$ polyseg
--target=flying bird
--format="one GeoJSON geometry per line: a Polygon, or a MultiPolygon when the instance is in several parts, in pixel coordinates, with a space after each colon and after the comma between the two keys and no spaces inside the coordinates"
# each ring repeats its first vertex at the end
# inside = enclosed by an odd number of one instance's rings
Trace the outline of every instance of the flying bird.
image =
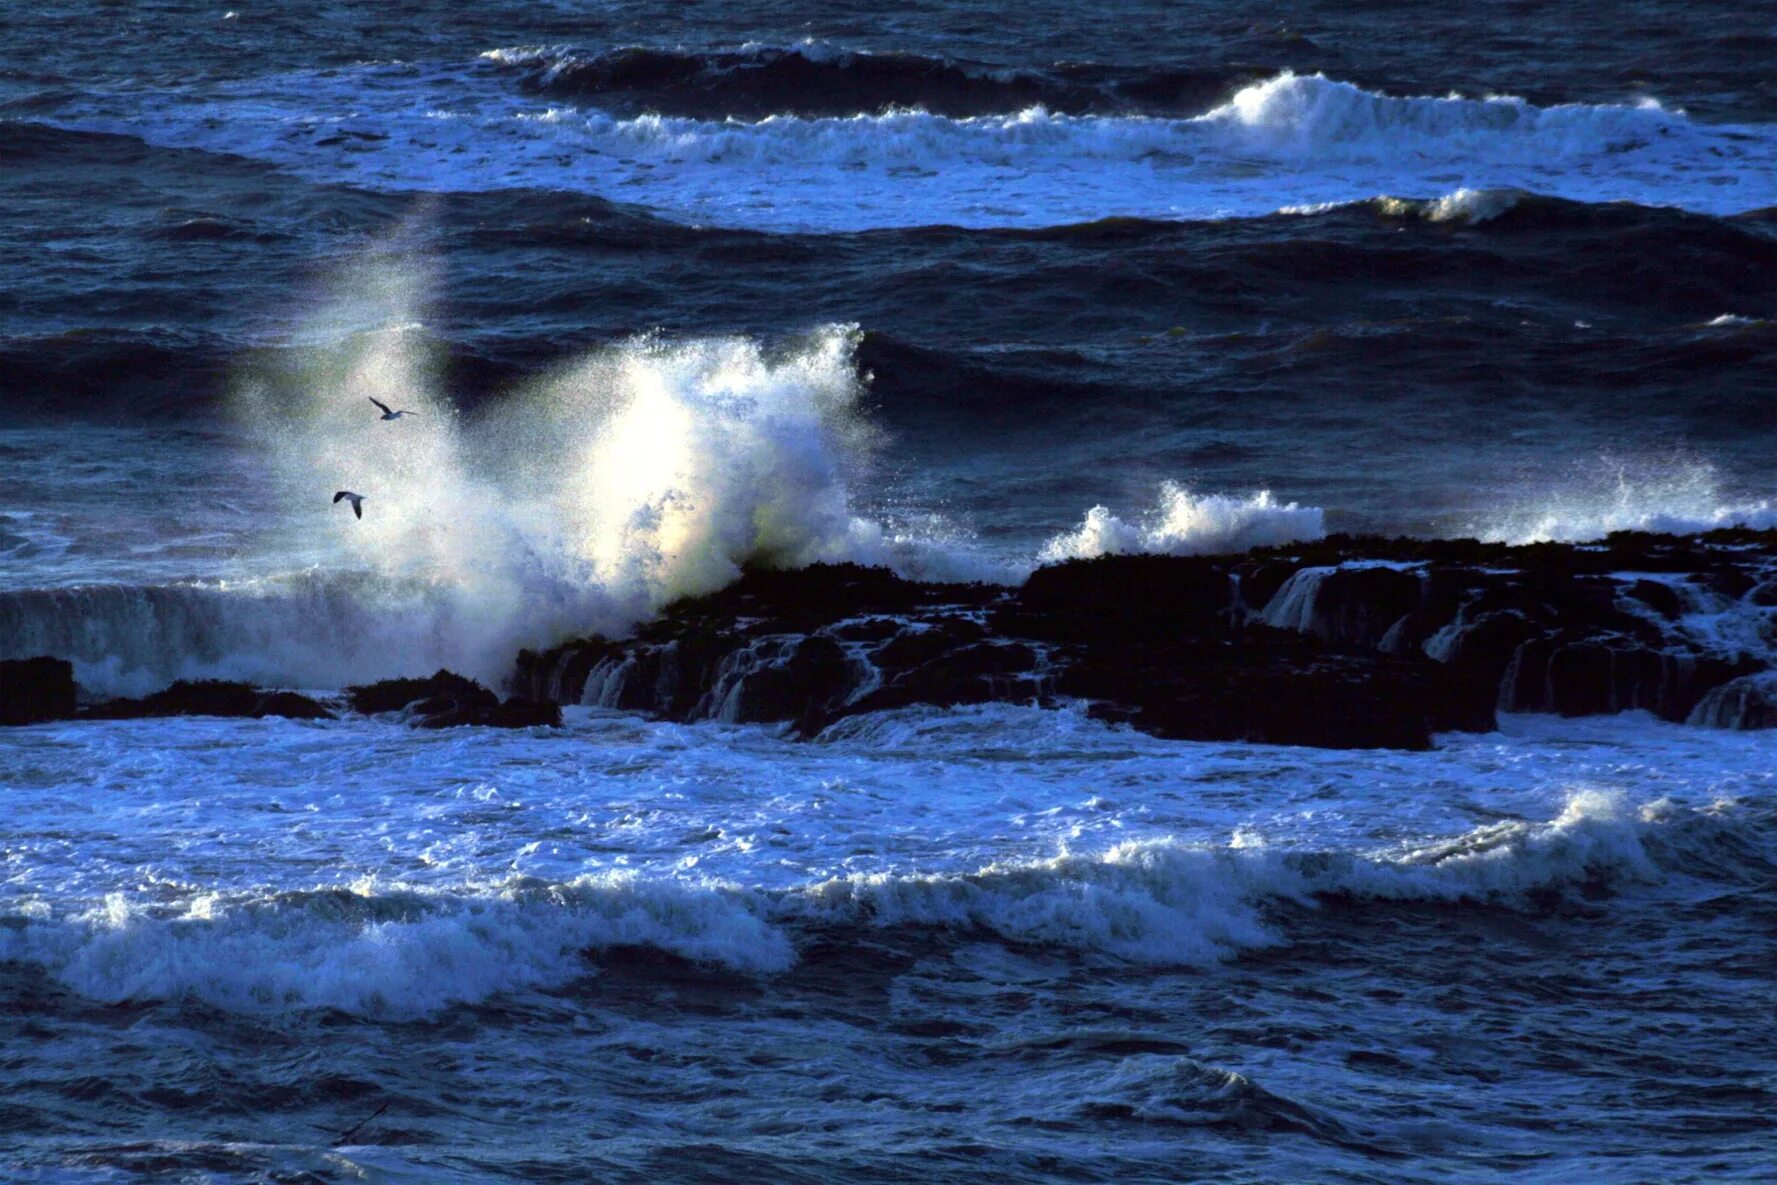
{"type": "Polygon", "coordinates": [[[372,397],[367,397],[381,412],[381,419],[387,421],[398,420],[401,416],[418,414],[407,410],[393,410],[387,405],[372,397]]]}
{"type": "Polygon", "coordinates": [[[342,490],[335,493],[332,500],[335,505],[342,500],[349,500],[356,518],[362,519],[362,503],[364,496],[350,491],[342,490]]]}

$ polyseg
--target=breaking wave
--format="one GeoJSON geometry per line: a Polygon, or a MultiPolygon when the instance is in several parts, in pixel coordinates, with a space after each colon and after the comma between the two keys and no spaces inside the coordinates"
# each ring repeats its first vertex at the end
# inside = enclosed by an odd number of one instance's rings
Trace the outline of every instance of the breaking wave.
{"type": "Polygon", "coordinates": [[[590,55],[559,49],[497,49],[465,72],[366,64],[342,75],[299,72],[256,82],[250,95],[157,100],[125,120],[72,106],[58,122],[81,130],[130,134],[159,145],[230,153],[377,190],[480,191],[519,187],[580,192],[642,204],[678,220],[776,230],[838,231],[929,225],[1044,227],[1118,216],[1170,220],[1248,217],[1387,194],[1414,196],[1519,189],[1579,201],[1673,205],[1718,216],[1777,205],[1777,141],[1767,127],[1702,125],[1656,103],[1536,105],[1515,97],[1399,97],[1320,75],[1220,75],[1122,79],[1100,67],[1006,71],[908,55],[757,46],[708,54],[636,48],[590,55]]]}
{"type": "Polygon", "coordinates": [[[1247,836],[1224,848],[1157,839],[1128,842],[1105,851],[996,863],[970,873],[849,875],[779,891],[613,873],[554,883],[530,878],[458,892],[373,884],[306,891],[194,895],[175,901],[114,894],[84,911],[59,914],[39,903],[0,924],[0,960],[38,963],[82,996],[108,1001],[195,998],[242,1012],[325,1007],[385,1018],[410,1018],[502,993],[559,989],[595,971],[599,951],[641,946],[748,975],[780,974],[796,964],[801,940],[832,931],[911,929],[990,934],[1004,941],[1141,964],[1209,966],[1248,950],[1291,942],[1292,926],[1312,923],[1318,906],[1378,901],[1533,906],[1549,893],[1659,881],[1671,873],[1730,879],[1767,874],[1770,862],[1729,813],[1679,809],[1662,801],[1634,810],[1612,795],[1582,790],[1552,822],[1494,822],[1457,837],[1367,853],[1271,849],[1247,836]],[[1274,914],[1284,905],[1310,908],[1291,923],[1274,914]]]}
{"type": "Polygon", "coordinates": [[[1227,103],[1200,118],[1204,124],[1240,134],[1253,144],[1293,154],[1339,156],[1430,152],[1451,159],[1475,152],[1495,161],[1529,154],[1567,156],[1625,152],[1645,148],[1653,141],[1685,132],[1692,127],[1681,113],[1670,111],[1651,100],[1634,105],[1564,104],[1542,108],[1515,97],[1399,97],[1380,94],[1321,74],[1299,75],[1288,72],[1241,90],[1227,103]]]}
{"type": "MultiPolygon", "coordinates": [[[[1432,223],[1456,223],[1473,226],[1493,220],[1518,207],[1521,202],[1535,197],[1516,189],[1476,189],[1464,187],[1434,199],[1415,199],[1386,196],[1354,202],[1334,202],[1301,207],[1285,207],[1278,212],[1285,215],[1312,216],[1352,206],[1366,206],[1385,216],[1395,218],[1418,217],[1432,223]]],[[[1554,205],[1544,200],[1545,206],[1554,205]]]]}

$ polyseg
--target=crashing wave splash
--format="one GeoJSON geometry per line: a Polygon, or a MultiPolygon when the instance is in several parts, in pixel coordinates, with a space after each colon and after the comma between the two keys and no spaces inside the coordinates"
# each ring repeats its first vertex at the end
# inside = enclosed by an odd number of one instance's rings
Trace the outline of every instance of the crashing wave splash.
{"type": "Polygon", "coordinates": [[[558,989],[594,971],[588,952],[639,945],[754,976],[785,972],[797,962],[797,935],[835,929],[911,927],[993,934],[1004,940],[1142,964],[1205,966],[1288,939],[1271,909],[1326,901],[1485,902],[1507,907],[1566,887],[1658,881],[1667,863],[1682,867],[1691,842],[1706,844],[1732,821],[1713,811],[1682,811],[1663,801],[1633,810],[1611,795],[1582,790],[1553,822],[1495,822],[1453,839],[1364,854],[1280,850],[1244,835],[1225,848],[1149,838],[1102,851],[997,863],[966,874],[886,873],[844,876],[780,891],[605,872],[558,883],[527,878],[455,891],[365,884],[307,891],[192,895],[181,899],[117,894],[76,913],[33,904],[0,931],[0,960],[38,963],[80,994],[103,1001],[196,998],[240,1012],[328,1007],[384,1018],[410,1018],[503,993],[558,989]]]}
{"type": "Polygon", "coordinates": [[[1724,493],[1720,472],[1706,460],[1682,453],[1668,457],[1601,457],[1595,465],[1491,520],[1468,524],[1462,534],[1517,544],[1541,542],[1590,542],[1620,531],[1691,534],[1726,528],[1777,530],[1777,505],[1768,499],[1739,499],[1724,493]]]}
{"type": "Polygon", "coordinates": [[[1130,523],[1100,504],[1091,508],[1077,529],[1055,536],[1042,547],[1039,559],[1048,563],[1110,555],[1142,553],[1178,555],[1227,554],[1320,538],[1325,532],[1322,509],[1277,502],[1270,491],[1260,491],[1245,498],[1216,494],[1194,494],[1176,482],[1163,482],[1158,505],[1144,517],[1130,523]]]}

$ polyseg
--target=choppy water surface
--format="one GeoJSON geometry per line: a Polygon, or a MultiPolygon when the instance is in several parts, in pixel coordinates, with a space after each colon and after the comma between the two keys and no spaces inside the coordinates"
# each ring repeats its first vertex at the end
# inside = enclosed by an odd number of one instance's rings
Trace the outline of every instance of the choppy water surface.
{"type": "Polygon", "coordinates": [[[415,735],[395,725],[183,721],[36,727],[17,734],[4,755],[14,821],[8,849],[11,1138],[21,1155],[71,1178],[167,1163],[241,1176],[288,1170],[457,1176],[722,1175],[1166,1176],[1185,1153],[1236,1179],[1461,1173],[1644,1179],[1707,1130],[1712,1177],[1756,1179],[1768,1148],[1772,780],[1764,741],[1627,719],[1559,724],[1520,717],[1500,736],[1453,739],[1432,755],[1367,755],[1161,742],[1058,713],[998,708],[861,720],[812,745],[754,732],[576,715],[564,733],[415,735]],[[359,1145],[328,1152],[317,1132],[343,1131],[388,1102],[359,1145]]]}
{"type": "MultiPolygon", "coordinates": [[[[1109,552],[1219,552],[1349,530],[1526,540],[1777,523],[1777,113],[1772,16],[1748,4],[1416,5],[1022,4],[285,3],[263,10],[160,0],[4,13],[0,28],[0,657],[63,654],[91,694],[147,692],[176,677],[221,676],[316,690],[447,666],[497,683],[518,648],[630,625],[757,562],[865,561],[920,579],[1020,580],[1037,563],[1109,552]],[[384,423],[370,399],[417,413],[384,423]]],[[[1060,711],[999,707],[849,720],[810,744],[754,729],[671,726],[573,708],[561,732],[415,731],[388,722],[152,721],[30,726],[0,735],[0,1172],[25,1180],[1335,1180],[1762,1181],[1772,1176],[1777,855],[1770,740],[1622,718],[1563,722],[1523,716],[1420,755],[1161,742],[1060,711]]]]}

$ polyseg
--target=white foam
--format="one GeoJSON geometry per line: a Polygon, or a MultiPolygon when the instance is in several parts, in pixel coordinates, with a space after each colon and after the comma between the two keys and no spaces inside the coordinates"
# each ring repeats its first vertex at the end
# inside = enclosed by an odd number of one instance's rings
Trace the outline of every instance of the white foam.
{"type": "Polygon", "coordinates": [[[1543,109],[1511,95],[1471,99],[1454,94],[1444,97],[1397,97],[1380,94],[1318,74],[1305,76],[1287,72],[1244,88],[1226,104],[1200,118],[1200,122],[1237,132],[1245,142],[1300,156],[1386,156],[1423,151],[1449,160],[1472,154],[1496,158],[1531,153],[1578,157],[1645,147],[1649,139],[1670,136],[1691,126],[1683,116],[1651,100],[1632,105],[1563,104],[1543,109]]]}
{"type": "Polygon", "coordinates": [[[1048,563],[1107,555],[1141,553],[1181,555],[1238,553],[1254,548],[1317,539],[1325,533],[1322,510],[1276,501],[1269,490],[1242,497],[1219,494],[1195,494],[1176,482],[1162,483],[1157,507],[1131,523],[1101,505],[1091,508],[1077,529],[1055,536],[1042,547],[1039,559],[1048,563]]]}
{"type": "Polygon", "coordinates": [[[1498,217],[1514,208],[1524,196],[1522,191],[1510,189],[1487,189],[1461,188],[1438,198],[1422,202],[1409,202],[1391,198],[1380,199],[1383,211],[1390,214],[1415,213],[1429,221],[1438,223],[1459,222],[1468,225],[1477,225],[1498,217]]]}
{"type": "Polygon", "coordinates": [[[872,875],[838,878],[810,887],[802,896],[810,916],[832,924],[837,921],[885,926],[915,925],[987,930],[1009,940],[1100,952],[1142,963],[1203,965],[1217,961],[1238,950],[1274,944],[1278,938],[1260,920],[1249,893],[1225,852],[1166,841],[1140,841],[1091,855],[1062,854],[1042,861],[994,863],[970,875],[872,875]]]}
{"type": "Polygon", "coordinates": [[[453,1003],[478,1001],[499,993],[558,987],[593,971],[585,955],[604,948],[641,945],[750,972],[782,971],[795,958],[787,939],[763,923],[732,890],[608,874],[559,885],[515,884],[475,895],[381,890],[366,884],[347,890],[277,893],[231,900],[215,894],[192,897],[171,908],[150,904],[138,895],[112,894],[97,908],[0,932],[0,954],[45,964],[68,986],[90,998],[108,1001],[195,998],[237,1011],[262,1012],[325,1007],[396,1019],[427,1015],[453,1003]]]}
{"type": "Polygon", "coordinates": [[[1316,904],[1348,912],[1372,900],[1542,906],[1576,886],[1638,894],[1708,892],[1769,874],[1770,743],[1758,735],[1669,725],[1640,713],[1608,718],[1503,717],[1499,734],[1449,737],[1428,753],[1350,752],[1165,741],[1067,712],[994,704],[952,710],[915,709],[851,721],[807,745],[748,727],[671,725],[578,710],[559,733],[412,730],[393,723],[186,719],[38,725],[10,732],[0,758],[13,826],[0,959],[33,962],[79,993],[105,1001],[193,996],[241,1012],[331,1007],[371,1016],[417,1016],[502,994],[559,991],[597,969],[610,947],[646,946],[743,975],[777,975],[809,948],[898,941],[883,931],[911,926],[947,943],[997,940],[1098,961],[1202,966],[1321,930],[1316,904]]]}
{"type": "Polygon", "coordinates": [[[499,994],[556,989],[595,971],[598,951],[641,945],[750,975],[780,974],[796,963],[795,930],[918,927],[989,932],[1008,942],[1064,949],[1141,964],[1207,966],[1287,939],[1265,912],[1279,901],[1310,907],[1326,896],[1378,900],[1519,903],[1526,895],[1581,884],[1658,880],[1641,833],[1687,816],[1659,805],[1632,812],[1617,795],[1583,790],[1550,823],[1508,822],[1485,825],[1461,836],[1368,853],[1295,851],[1242,836],[1223,846],[1160,838],[1125,842],[1097,852],[994,862],[970,873],[853,873],[774,893],[619,872],[584,876],[565,883],[523,880],[472,892],[378,887],[251,894],[196,894],[167,905],[164,895],[113,893],[97,906],[67,915],[40,906],[0,931],[0,958],[37,962],[82,996],[110,1002],[195,997],[231,1010],[256,1012],[325,1007],[385,1018],[416,1017],[499,994]]]}
{"type": "Polygon", "coordinates": [[[1504,199],[1473,196],[1523,190],[1587,201],[1624,200],[1720,214],[1777,205],[1777,134],[1769,126],[1704,126],[1655,103],[1536,106],[1517,98],[1395,97],[1318,76],[1283,75],[1246,87],[1220,108],[1194,118],[1067,116],[1039,108],[957,120],[912,109],[827,118],[705,119],[615,115],[519,95],[498,62],[533,61],[541,51],[513,49],[470,69],[380,64],[327,74],[297,73],[237,87],[70,100],[62,117],[70,126],[135,135],[154,143],[242,154],[325,180],[397,190],[567,189],[650,206],[676,218],[778,230],[843,230],[941,223],[971,226],[1041,226],[1119,216],[1171,219],[1246,216],[1368,199],[1376,194],[1451,195],[1428,204],[1426,217],[1479,221],[1504,199]]]}

